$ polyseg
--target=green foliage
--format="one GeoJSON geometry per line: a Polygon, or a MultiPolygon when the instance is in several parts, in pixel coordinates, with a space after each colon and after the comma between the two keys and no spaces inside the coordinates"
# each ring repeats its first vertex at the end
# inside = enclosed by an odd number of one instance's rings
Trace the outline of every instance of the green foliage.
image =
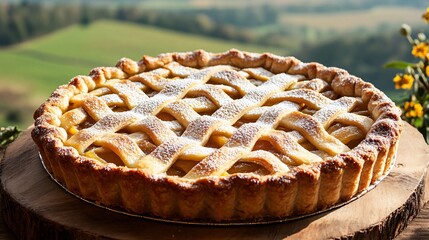
{"type": "Polygon", "coordinates": [[[75,24],[89,25],[92,22],[101,19],[117,19],[117,11],[105,5],[100,5],[94,6],[90,5],[69,3],[47,4],[42,1],[38,2],[18,3],[7,3],[0,1],[0,46],[5,46],[15,44],[39,36],[44,35],[53,31],[75,24]]]}
{"type": "Polygon", "coordinates": [[[14,141],[18,136],[21,131],[16,127],[14,126],[11,126],[7,127],[0,127],[0,149],[4,148],[10,143],[14,141]]]}
{"type": "Polygon", "coordinates": [[[416,64],[402,61],[393,61],[384,65],[384,68],[392,68],[401,70],[405,70],[410,67],[414,67],[414,65],[416,64]]]}
{"type": "Polygon", "coordinates": [[[56,5],[49,5],[34,3],[11,4],[5,3],[0,3],[0,46],[8,45],[23,41],[36,36],[39,36],[63,27],[68,26],[76,22],[80,19],[79,9],[74,6],[56,5]]]}

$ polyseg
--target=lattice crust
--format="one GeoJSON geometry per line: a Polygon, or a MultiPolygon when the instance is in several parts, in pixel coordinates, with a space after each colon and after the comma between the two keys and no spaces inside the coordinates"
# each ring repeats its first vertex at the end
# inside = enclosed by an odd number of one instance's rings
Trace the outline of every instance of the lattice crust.
{"type": "MultiPolygon", "coordinates": [[[[402,128],[399,111],[387,97],[371,85],[338,68],[328,68],[316,63],[303,63],[292,57],[280,57],[270,54],[255,54],[232,50],[218,55],[199,50],[195,52],[163,54],[155,58],[146,56],[139,62],[124,58],[114,67],[95,68],[88,76],[77,76],[67,85],[60,87],[35,114],[36,122],[33,137],[38,145],[50,171],[72,191],[107,205],[117,205],[138,213],[148,213],[163,217],[200,218],[203,213],[210,219],[220,220],[286,216],[300,212],[309,212],[334,204],[342,199],[348,199],[385,174],[395,152],[397,140],[402,128]],[[273,183],[279,196],[269,192],[257,201],[246,195],[251,203],[258,201],[264,205],[290,198],[283,196],[290,183],[297,181],[296,200],[310,196],[305,203],[290,203],[284,209],[274,212],[269,207],[242,213],[241,197],[227,212],[222,214],[183,207],[160,210],[155,202],[144,207],[142,202],[153,201],[171,205],[162,201],[162,195],[153,196],[145,190],[135,196],[114,183],[106,189],[106,172],[113,172],[107,183],[115,179],[121,183],[137,173],[143,179],[164,179],[160,186],[171,190],[167,195],[181,196],[183,190],[206,188],[200,185],[223,185],[215,180],[239,186],[238,179],[253,181],[259,176],[264,189],[270,188],[269,182],[289,182],[283,186],[273,183]],[[92,190],[85,186],[85,181],[95,181],[99,190],[92,190]],[[125,194],[139,203],[133,203],[123,200],[125,194]],[[88,170],[94,177],[82,176],[88,170]],[[104,196],[102,192],[109,192],[110,196],[104,196]],[[299,189],[307,189],[302,194],[299,189]]],[[[184,193],[188,204],[203,200],[208,203],[210,195],[184,193]]],[[[220,195],[238,198],[236,190],[224,190],[233,192],[220,195]]],[[[141,189],[143,183],[126,183],[141,189]]]]}
{"type": "Polygon", "coordinates": [[[237,69],[225,66],[218,66],[199,69],[187,68],[174,61],[160,68],[123,79],[111,79],[100,85],[96,90],[74,96],[70,100],[71,106],[60,118],[62,127],[68,131],[69,135],[65,145],[74,147],[80,154],[96,159],[103,164],[108,161],[99,156],[113,152],[119,159],[110,158],[112,162],[132,168],[140,168],[152,173],[166,173],[176,161],[182,160],[178,167],[182,169],[195,164],[184,177],[193,178],[224,175],[239,160],[260,165],[272,174],[289,171],[288,165],[308,164],[321,161],[328,156],[332,156],[350,150],[346,144],[352,140],[362,140],[374,121],[370,117],[351,112],[359,102],[355,97],[342,97],[333,101],[318,91],[326,90],[326,83],[313,88],[298,88],[297,83],[306,81],[307,86],[322,80],[318,79],[307,80],[303,75],[291,75],[284,73],[274,74],[262,68],[237,69]],[[257,141],[267,141],[273,146],[269,149],[254,149],[257,141]],[[346,125],[339,128],[336,124],[346,125]],[[147,79],[158,79],[156,82],[147,79]],[[80,125],[91,125],[84,128],[80,125]]]}

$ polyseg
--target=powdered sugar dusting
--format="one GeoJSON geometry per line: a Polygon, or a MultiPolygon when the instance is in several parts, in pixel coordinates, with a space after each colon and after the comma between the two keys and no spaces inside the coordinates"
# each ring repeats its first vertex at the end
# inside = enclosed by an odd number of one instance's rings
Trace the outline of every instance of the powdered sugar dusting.
{"type": "MultiPolygon", "coordinates": [[[[325,135],[324,127],[328,127],[337,116],[343,116],[341,121],[353,123],[357,118],[344,114],[353,108],[355,101],[351,98],[330,99],[317,92],[325,91],[329,87],[326,82],[318,78],[306,80],[304,76],[284,73],[275,74],[262,67],[240,69],[227,66],[217,66],[198,69],[184,66],[176,62],[168,63],[153,60],[150,64],[161,66],[154,70],[137,74],[126,80],[108,80],[105,84],[109,89],[108,94],[105,89],[96,95],[102,100],[90,104],[102,110],[104,103],[112,109],[120,105],[122,111],[128,106],[128,112],[113,112],[107,107],[99,121],[89,128],[79,132],[70,139],[71,144],[81,141],[82,147],[86,148],[109,131],[116,132],[130,125],[124,132],[138,129],[145,132],[158,145],[151,153],[134,161],[131,167],[143,167],[154,173],[164,173],[178,159],[198,159],[199,163],[184,177],[189,178],[196,178],[204,176],[218,176],[223,174],[240,159],[253,158],[256,164],[260,164],[271,172],[289,172],[287,165],[291,162],[281,159],[293,159],[295,164],[317,162],[324,153],[319,150],[312,153],[298,143],[313,138],[323,138],[315,146],[324,150],[330,148],[338,152],[346,150],[341,144],[325,135]],[[263,150],[251,151],[260,138],[271,143],[273,152],[263,150]],[[301,109],[305,109],[307,114],[293,115],[301,109]],[[143,121],[150,118],[155,121],[143,121]],[[143,91],[149,92],[147,96],[143,91]]],[[[298,73],[305,72],[310,65],[300,63],[290,71],[298,73]]],[[[138,141],[139,135],[129,139],[138,141]]],[[[116,148],[127,149],[119,144],[116,148]]]]}

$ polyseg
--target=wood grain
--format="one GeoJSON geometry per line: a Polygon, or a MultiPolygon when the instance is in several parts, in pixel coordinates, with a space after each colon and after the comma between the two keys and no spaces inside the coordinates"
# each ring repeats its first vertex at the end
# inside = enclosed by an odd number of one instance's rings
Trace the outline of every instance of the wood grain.
{"type": "Polygon", "coordinates": [[[429,198],[426,171],[429,155],[428,147],[419,133],[407,123],[400,142],[396,164],[390,174],[374,189],[355,201],[336,209],[303,219],[281,223],[240,226],[203,226],[169,223],[132,217],[106,210],[87,203],[69,194],[52,181],[41,165],[36,148],[31,139],[29,129],[7,148],[4,158],[1,163],[2,202],[1,207],[5,223],[20,239],[94,239],[99,238],[122,239],[240,239],[325,239],[329,238],[348,239],[392,239],[402,231],[417,214],[429,198]]]}

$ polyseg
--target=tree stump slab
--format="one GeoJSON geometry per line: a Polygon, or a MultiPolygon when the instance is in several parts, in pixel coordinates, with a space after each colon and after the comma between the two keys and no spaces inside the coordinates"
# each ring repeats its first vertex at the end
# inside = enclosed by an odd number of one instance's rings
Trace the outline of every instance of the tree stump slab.
{"type": "Polygon", "coordinates": [[[287,239],[391,239],[397,236],[412,220],[429,199],[429,182],[426,174],[429,158],[429,148],[420,133],[410,125],[406,124],[399,146],[396,162],[389,175],[382,180],[375,188],[362,196],[340,207],[311,216],[296,220],[266,224],[217,226],[211,225],[194,225],[165,222],[130,216],[107,210],[86,202],[67,192],[51,179],[40,161],[38,151],[30,136],[31,128],[22,133],[6,150],[1,163],[1,210],[4,222],[18,239],[170,239],[287,239]]]}

